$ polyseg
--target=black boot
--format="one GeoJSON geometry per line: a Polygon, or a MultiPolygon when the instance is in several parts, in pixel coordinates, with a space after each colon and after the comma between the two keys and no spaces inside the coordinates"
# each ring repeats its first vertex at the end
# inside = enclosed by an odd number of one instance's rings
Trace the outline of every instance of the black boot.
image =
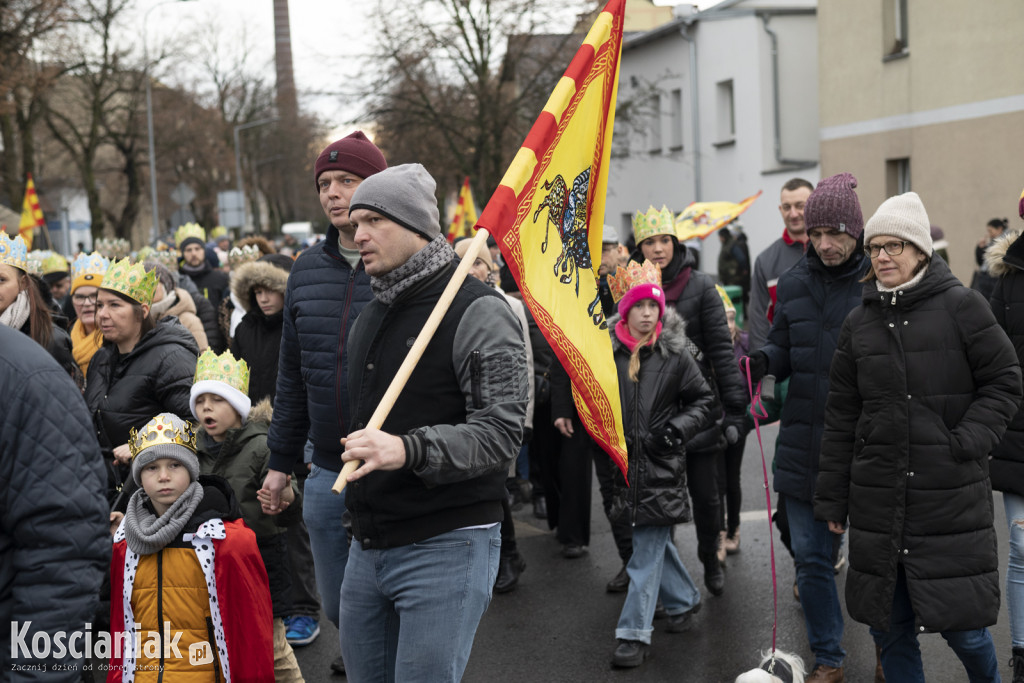
{"type": "Polygon", "coordinates": [[[704,582],[709,591],[715,596],[719,596],[723,594],[724,590],[724,571],[717,557],[716,551],[713,550],[709,553],[699,555],[704,568],[704,582]]]}
{"type": "Polygon", "coordinates": [[[1010,661],[1010,665],[1013,673],[1012,683],[1024,683],[1024,648],[1018,647],[1012,647],[1012,657],[1010,661]]]}
{"type": "Polygon", "coordinates": [[[624,668],[631,668],[639,666],[646,659],[649,654],[649,646],[641,641],[619,639],[618,645],[613,654],[612,661],[613,666],[624,668]]]}
{"type": "Polygon", "coordinates": [[[625,564],[623,566],[613,579],[610,580],[606,586],[607,593],[619,593],[626,592],[628,589],[630,581],[625,564]]]}
{"type": "Polygon", "coordinates": [[[494,593],[506,593],[516,589],[521,572],[525,570],[526,566],[526,562],[518,552],[515,551],[499,558],[499,568],[494,587],[494,593]]]}

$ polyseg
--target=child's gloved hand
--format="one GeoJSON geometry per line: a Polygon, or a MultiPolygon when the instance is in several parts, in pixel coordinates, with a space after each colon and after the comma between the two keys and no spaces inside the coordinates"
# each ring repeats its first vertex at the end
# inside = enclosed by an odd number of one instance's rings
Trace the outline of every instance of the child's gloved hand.
{"type": "Polygon", "coordinates": [[[666,424],[657,431],[649,436],[645,443],[646,448],[653,454],[663,456],[671,455],[679,449],[680,437],[678,430],[670,424],[666,424]]]}

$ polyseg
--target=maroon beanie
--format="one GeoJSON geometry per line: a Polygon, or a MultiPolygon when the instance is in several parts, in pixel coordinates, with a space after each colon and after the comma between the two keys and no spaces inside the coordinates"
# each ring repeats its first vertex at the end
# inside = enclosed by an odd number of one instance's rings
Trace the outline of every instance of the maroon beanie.
{"type": "Polygon", "coordinates": [[[854,190],[857,186],[857,179],[851,173],[841,173],[821,180],[806,201],[804,212],[804,220],[808,230],[815,228],[832,228],[845,233],[858,240],[863,233],[864,223],[859,200],[854,190]]]}
{"type": "Polygon", "coordinates": [[[327,146],[317,158],[315,163],[314,182],[319,192],[317,183],[320,175],[329,170],[336,170],[345,171],[364,179],[387,168],[387,164],[381,151],[366,137],[362,131],[357,131],[327,146]]]}

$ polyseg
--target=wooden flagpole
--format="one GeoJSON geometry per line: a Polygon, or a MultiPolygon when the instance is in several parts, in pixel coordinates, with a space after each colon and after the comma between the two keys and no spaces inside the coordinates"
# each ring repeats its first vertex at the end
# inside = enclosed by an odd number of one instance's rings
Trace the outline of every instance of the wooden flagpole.
{"type": "MultiPolygon", "coordinates": [[[[489,233],[486,229],[480,228],[472,239],[469,247],[422,329],[370,419],[366,428],[380,429],[412,373],[463,283],[478,254],[487,247],[486,243],[489,233]]],[[[340,494],[346,486],[348,475],[355,471],[361,463],[358,459],[345,463],[332,488],[333,493],[340,494]]]]}

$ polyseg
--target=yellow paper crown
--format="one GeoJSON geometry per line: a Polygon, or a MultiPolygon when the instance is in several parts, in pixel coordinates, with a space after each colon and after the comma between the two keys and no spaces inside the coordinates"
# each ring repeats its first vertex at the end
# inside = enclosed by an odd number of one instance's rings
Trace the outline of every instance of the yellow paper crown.
{"type": "Polygon", "coordinates": [[[262,257],[262,251],[254,244],[239,247],[235,247],[230,250],[228,254],[229,264],[233,267],[239,266],[245,263],[255,261],[262,257]]]}
{"type": "Polygon", "coordinates": [[[175,242],[175,246],[180,249],[183,241],[191,237],[197,238],[205,244],[206,240],[206,232],[201,226],[196,223],[188,223],[179,226],[174,235],[175,242]]]}
{"type": "Polygon", "coordinates": [[[661,285],[661,272],[659,266],[649,261],[645,260],[642,265],[634,261],[630,262],[626,268],[619,265],[614,273],[609,275],[607,279],[614,302],[620,301],[627,292],[634,287],[643,284],[661,285]]]}
{"type": "Polygon", "coordinates": [[[217,240],[222,237],[229,237],[228,229],[224,226],[217,226],[210,230],[209,236],[211,240],[217,240]]]}
{"type": "Polygon", "coordinates": [[[726,311],[734,311],[736,310],[731,298],[726,291],[723,286],[715,284],[715,286],[718,293],[723,303],[724,307],[726,311]]]}
{"type": "Polygon", "coordinates": [[[676,235],[675,220],[673,212],[663,205],[660,211],[651,206],[645,214],[641,214],[638,210],[632,221],[635,241],[638,246],[645,240],[656,235],[676,235]]]}
{"type": "Polygon", "coordinates": [[[129,449],[133,459],[146,449],[158,445],[177,445],[187,448],[196,453],[196,429],[189,421],[183,421],[183,427],[178,429],[162,414],[153,418],[140,429],[129,429],[129,449]]]}
{"type": "Polygon", "coordinates": [[[55,252],[47,252],[42,261],[42,274],[60,273],[61,272],[68,273],[69,269],[69,265],[67,259],[63,256],[55,252]]]}
{"type": "Polygon", "coordinates": [[[28,251],[25,243],[21,236],[16,236],[12,239],[7,235],[6,231],[0,229],[0,264],[6,264],[29,273],[28,251]]]}
{"type": "Polygon", "coordinates": [[[157,284],[157,278],[155,270],[147,273],[142,263],[131,264],[129,259],[125,258],[110,265],[105,274],[101,285],[103,289],[114,291],[125,295],[139,303],[147,306],[151,304],[157,284]]]}
{"type": "Polygon", "coordinates": [[[249,367],[244,360],[236,360],[229,350],[219,356],[209,348],[198,357],[194,384],[206,380],[222,382],[238,390],[243,394],[247,394],[250,375],[249,367]]]}

